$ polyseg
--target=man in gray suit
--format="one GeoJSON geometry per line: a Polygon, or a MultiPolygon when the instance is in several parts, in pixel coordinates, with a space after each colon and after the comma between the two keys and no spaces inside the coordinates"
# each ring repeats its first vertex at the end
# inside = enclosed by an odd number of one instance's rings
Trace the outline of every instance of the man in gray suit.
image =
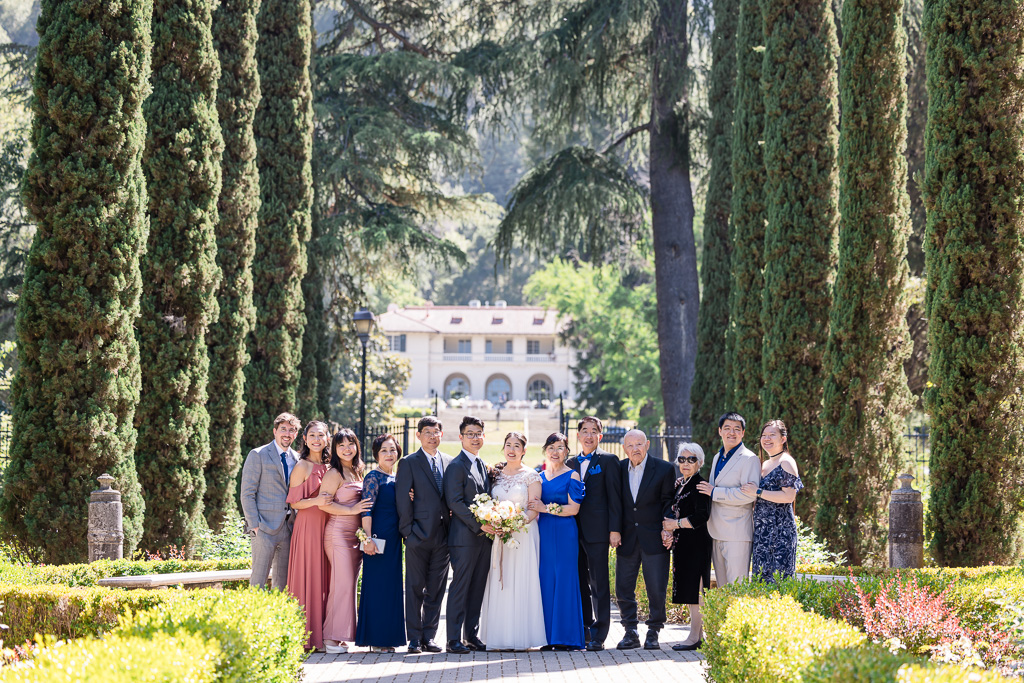
{"type": "Polygon", "coordinates": [[[290,447],[301,428],[300,419],[289,413],[283,413],[275,418],[273,429],[274,441],[250,451],[243,465],[241,483],[241,500],[246,530],[251,535],[252,551],[252,571],[250,581],[251,586],[265,587],[273,564],[273,589],[284,590],[286,585],[293,517],[287,502],[289,475],[297,462],[297,454],[290,447]]]}
{"type": "Polygon", "coordinates": [[[405,541],[406,579],[405,583],[406,629],[409,638],[408,653],[441,652],[441,647],[434,642],[439,623],[441,607],[448,575],[449,561],[448,537],[450,513],[444,499],[443,476],[453,458],[438,451],[442,435],[442,423],[435,416],[426,416],[418,421],[416,436],[422,446],[419,450],[399,460],[396,478],[396,503],[399,519],[399,530],[405,541]]]}
{"type": "Polygon", "coordinates": [[[712,460],[710,480],[698,483],[697,488],[700,493],[711,496],[712,502],[708,530],[713,540],[712,558],[717,586],[723,586],[748,577],[752,548],[754,495],[742,492],[742,485],[749,483],[757,484],[760,480],[761,465],[759,457],[746,448],[742,442],[745,432],[745,419],[737,413],[727,413],[719,419],[719,433],[724,445],[712,460]]]}

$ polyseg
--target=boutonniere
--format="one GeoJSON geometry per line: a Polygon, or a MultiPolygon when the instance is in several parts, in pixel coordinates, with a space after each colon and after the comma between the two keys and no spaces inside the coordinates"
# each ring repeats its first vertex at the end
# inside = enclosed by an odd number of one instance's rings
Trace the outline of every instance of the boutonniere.
{"type": "Polygon", "coordinates": [[[588,468],[588,473],[591,475],[598,474],[602,471],[600,465],[596,465],[592,468],[588,468]]]}

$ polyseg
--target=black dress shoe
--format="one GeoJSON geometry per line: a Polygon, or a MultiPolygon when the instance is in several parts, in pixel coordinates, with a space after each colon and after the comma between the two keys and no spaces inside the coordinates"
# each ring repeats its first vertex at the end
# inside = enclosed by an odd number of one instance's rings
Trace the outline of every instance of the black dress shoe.
{"type": "Polygon", "coordinates": [[[603,643],[599,642],[595,640],[588,643],[586,647],[586,651],[602,651],[605,649],[603,643]]]}
{"type": "Polygon", "coordinates": [[[422,650],[432,653],[440,653],[443,649],[438,645],[431,639],[427,639],[421,643],[422,650]]]}
{"type": "Polygon", "coordinates": [[[466,654],[470,653],[470,649],[465,646],[461,641],[455,640],[449,640],[446,649],[448,653],[457,654],[466,654]]]}
{"type": "Polygon", "coordinates": [[[658,631],[648,630],[645,638],[644,647],[645,650],[656,650],[661,648],[658,640],[658,631]]]}
{"type": "Polygon", "coordinates": [[[622,650],[635,649],[640,647],[640,642],[638,634],[635,630],[627,630],[623,639],[616,646],[618,650],[622,650]]]}
{"type": "Polygon", "coordinates": [[[473,636],[465,639],[466,644],[470,650],[480,651],[482,652],[487,650],[486,646],[477,636],[473,636]]]}
{"type": "Polygon", "coordinates": [[[552,645],[548,644],[548,645],[541,646],[540,650],[543,651],[554,651],[556,646],[552,645]]]}
{"type": "Polygon", "coordinates": [[[422,652],[419,641],[416,639],[412,639],[414,640],[410,640],[406,651],[410,654],[418,654],[422,652]]]}

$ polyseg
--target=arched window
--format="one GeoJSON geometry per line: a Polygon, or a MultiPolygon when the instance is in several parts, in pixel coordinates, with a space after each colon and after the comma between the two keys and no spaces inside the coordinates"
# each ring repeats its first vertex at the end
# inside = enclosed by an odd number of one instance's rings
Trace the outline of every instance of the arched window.
{"type": "Polygon", "coordinates": [[[452,375],[445,381],[444,396],[445,400],[455,400],[463,398],[469,395],[470,391],[470,385],[468,379],[462,375],[452,375]]]}
{"type": "Polygon", "coordinates": [[[486,399],[496,406],[502,406],[508,401],[512,399],[511,383],[508,378],[503,375],[495,375],[488,379],[486,387],[486,399]]]}
{"type": "Polygon", "coordinates": [[[553,392],[551,381],[547,377],[541,376],[536,376],[528,382],[527,389],[527,399],[532,402],[543,404],[551,400],[553,392]]]}

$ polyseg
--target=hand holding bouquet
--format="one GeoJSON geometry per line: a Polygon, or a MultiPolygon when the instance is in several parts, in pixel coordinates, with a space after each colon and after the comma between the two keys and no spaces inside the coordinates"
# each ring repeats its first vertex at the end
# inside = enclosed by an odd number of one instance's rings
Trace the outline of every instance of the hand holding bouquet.
{"type": "Polygon", "coordinates": [[[486,534],[491,538],[499,539],[514,548],[519,544],[512,539],[513,534],[524,530],[527,526],[527,518],[522,507],[511,501],[496,501],[484,492],[476,496],[469,508],[479,523],[491,526],[496,532],[486,534]]]}
{"type": "Polygon", "coordinates": [[[554,515],[559,515],[562,511],[562,507],[560,504],[552,502],[552,503],[547,504],[546,509],[547,513],[554,515]]]}

